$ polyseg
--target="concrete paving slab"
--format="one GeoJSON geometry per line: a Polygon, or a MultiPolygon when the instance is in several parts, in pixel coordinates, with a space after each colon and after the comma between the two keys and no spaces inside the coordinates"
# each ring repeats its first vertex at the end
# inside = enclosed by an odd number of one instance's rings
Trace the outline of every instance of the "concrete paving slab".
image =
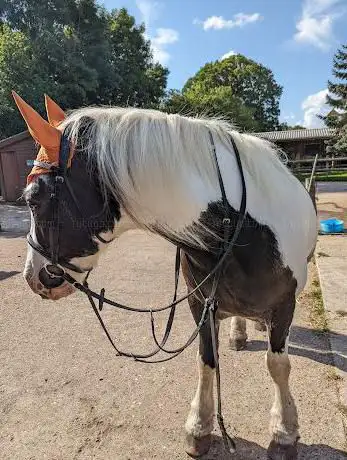
{"type": "MultiPolygon", "coordinates": [[[[324,305],[327,315],[329,330],[330,345],[333,359],[337,374],[340,378],[337,384],[339,391],[339,397],[342,411],[347,413],[347,235],[323,235],[319,237],[316,250],[316,259],[324,305]]],[[[322,187],[322,183],[318,187],[318,215],[319,219],[330,217],[336,217],[342,219],[347,227],[347,190],[346,183],[331,183],[322,187]]],[[[347,431],[347,414],[344,423],[347,431]]]]}
{"type": "Polygon", "coordinates": [[[347,409],[347,236],[330,236],[320,236],[318,241],[316,253],[316,258],[324,305],[327,313],[330,341],[334,362],[337,372],[341,379],[340,386],[340,398],[341,402],[347,409]]]}

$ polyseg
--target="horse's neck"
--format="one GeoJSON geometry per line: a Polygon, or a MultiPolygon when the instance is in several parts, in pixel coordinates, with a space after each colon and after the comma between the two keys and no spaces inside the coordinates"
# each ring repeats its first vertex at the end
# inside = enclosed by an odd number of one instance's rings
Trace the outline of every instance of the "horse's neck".
{"type": "MultiPolygon", "coordinates": [[[[136,198],[137,204],[137,212],[145,226],[155,226],[170,229],[175,233],[180,232],[184,233],[201,220],[202,213],[206,213],[211,204],[221,201],[221,190],[217,175],[213,183],[207,181],[188,167],[182,169],[182,173],[177,177],[169,178],[158,183],[154,178],[141,186],[136,198]]],[[[235,209],[239,209],[241,197],[241,187],[240,176],[235,157],[227,148],[217,144],[217,155],[224,184],[228,192],[228,201],[235,209]]]]}

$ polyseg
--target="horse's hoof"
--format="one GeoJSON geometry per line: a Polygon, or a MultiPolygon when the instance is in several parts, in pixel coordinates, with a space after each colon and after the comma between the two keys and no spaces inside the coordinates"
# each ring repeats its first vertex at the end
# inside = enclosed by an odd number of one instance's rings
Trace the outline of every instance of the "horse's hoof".
{"type": "Polygon", "coordinates": [[[255,330],[263,332],[267,330],[265,322],[261,321],[256,321],[254,325],[254,328],[255,330]]]}
{"type": "Polygon", "coordinates": [[[297,444],[291,445],[287,445],[279,444],[275,441],[271,441],[267,452],[268,460],[297,460],[298,456],[297,444]]]}
{"type": "Polygon", "coordinates": [[[187,435],[187,442],[188,446],[186,449],[186,453],[190,456],[194,458],[198,458],[205,454],[209,451],[211,444],[212,440],[211,435],[207,435],[201,438],[196,438],[190,435],[187,435]]]}
{"type": "Polygon", "coordinates": [[[230,338],[229,341],[229,343],[231,350],[237,351],[242,350],[245,348],[246,348],[247,338],[238,339],[234,339],[230,338]]]}

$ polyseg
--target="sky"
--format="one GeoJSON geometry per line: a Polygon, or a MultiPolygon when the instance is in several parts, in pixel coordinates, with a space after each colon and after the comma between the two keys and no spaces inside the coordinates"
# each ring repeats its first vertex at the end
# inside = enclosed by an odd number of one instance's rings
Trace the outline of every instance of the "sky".
{"type": "Polygon", "coordinates": [[[347,0],[104,0],[100,2],[108,9],[124,7],[135,17],[138,23],[145,23],[147,36],[151,41],[154,58],[170,69],[168,88],[181,89],[188,78],[192,76],[207,62],[219,60],[233,53],[240,53],[264,65],[273,71],[275,79],[284,88],[280,103],[281,113],[280,119],[291,125],[299,124],[309,128],[319,127],[324,124],[316,115],[327,113],[328,109],[325,103],[328,79],[332,79],[332,65],[334,54],[342,43],[347,43],[347,0]]]}

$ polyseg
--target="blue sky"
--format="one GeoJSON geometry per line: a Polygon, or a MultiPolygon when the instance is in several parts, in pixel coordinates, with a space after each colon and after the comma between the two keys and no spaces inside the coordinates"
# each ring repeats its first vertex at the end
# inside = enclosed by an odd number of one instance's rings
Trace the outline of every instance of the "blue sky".
{"type": "Polygon", "coordinates": [[[315,115],[326,111],[325,101],[327,81],[331,77],[332,59],[339,45],[347,42],[347,0],[104,0],[103,3],[108,9],[126,7],[138,22],[145,22],[147,29],[147,35],[151,39],[155,58],[171,70],[167,87],[181,89],[188,78],[193,75],[207,62],[218,60],[228,53],[240,53],[270,68],[274,73],[276,81],[283,86],[283,94],[281,100],[281,119],[291,124],[299,123],[309,127],[321,126],[321,122],[315,115]]]}

